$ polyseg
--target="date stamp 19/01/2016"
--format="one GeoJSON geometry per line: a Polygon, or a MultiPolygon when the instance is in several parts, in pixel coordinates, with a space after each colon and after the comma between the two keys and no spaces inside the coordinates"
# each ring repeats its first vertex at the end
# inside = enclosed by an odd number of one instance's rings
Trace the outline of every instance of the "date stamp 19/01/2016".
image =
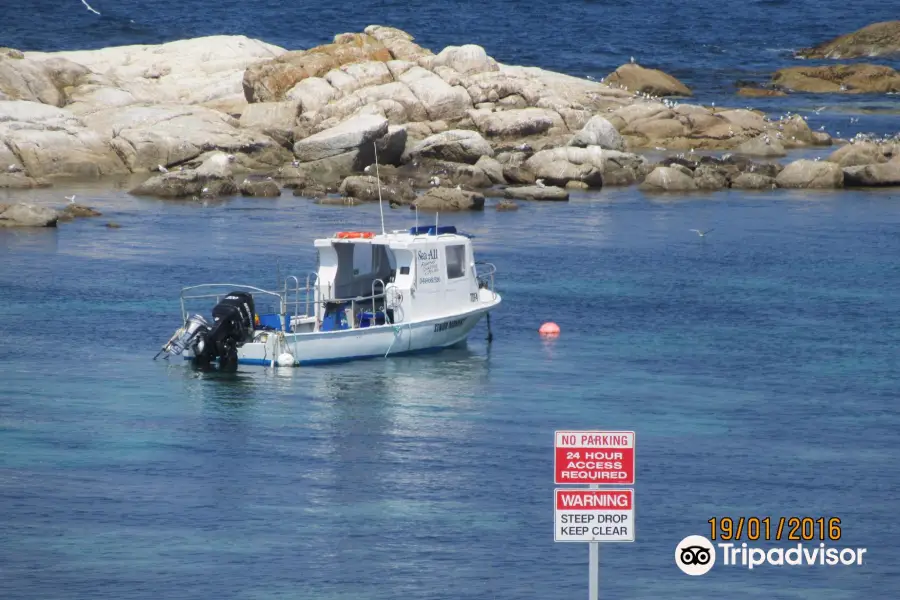
{"type": "Polygon", "coordinates": [[[840,518],[830,517],[793,516],[789,517],[742,517],[714,517],[708,520],[710,527],[711,541],[760,541],[767,542],[790,541],[839,541],[842,535],[840,518]]]}

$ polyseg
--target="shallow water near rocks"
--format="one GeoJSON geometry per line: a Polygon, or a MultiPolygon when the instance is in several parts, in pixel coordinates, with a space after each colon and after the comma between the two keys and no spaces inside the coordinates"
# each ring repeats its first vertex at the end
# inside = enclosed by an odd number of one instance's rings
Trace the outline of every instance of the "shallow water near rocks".
{"type": "MultiPolygon", "coordinates": [[[[636,543],[601,546],[602,598],[801,598],[887,598],[897,577],[896,456],[900,448],[897,305],[900,300],[900,201],[891,192],[768,192],[649,197],[632,188],[575,194],[569,203],[523,203],[518,212],[440,214],[440,221],[474,234],[479,259],[495,262],[504,303],[492,318],[493,344],[480,324],[467,347],[433,355],[299,369],[247,368],[232,376],[199,375],[180,365],[150,359],[179,323],[178,290],[196,282],[227,281],[274,287],[277,272],[302,274],[314,267],[313,238],[346,228],[380,230],[378,206],[325,207],[288,195],[275,199],[227,199],[219,205],[139,199],[106,187],[66,188],[105,214],[42,231],[0,230],[0,509],[4,530],[0,559],[4,591],[10,598],[205,599],[579,598],[587,593],[586,545],[552,542],[552,442],[554,428],[616,428],[637,430],[636,543]],[[869,548],[863,567],[717,568],[705,577],[687,578],[673,564],[674,547],[685,535],[708,534],[708,518],[729,515],[841,517],[844,545],[869,548]],[[543,341],[535,330],[546,319],[560,324],[562,336],[543,341]],[[701,241],[690,228],[715,230],[701,241]]],[[[62,189],[5,193],[1,200],[60,204],[62,189]]],[[[384,209],[388,229],[412,226],[414,211],[384,209]]]]}

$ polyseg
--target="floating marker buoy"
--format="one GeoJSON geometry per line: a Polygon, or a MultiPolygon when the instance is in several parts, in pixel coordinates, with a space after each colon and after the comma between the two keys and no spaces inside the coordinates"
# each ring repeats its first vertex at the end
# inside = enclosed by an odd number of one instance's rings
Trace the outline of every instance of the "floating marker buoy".
{"type": "Polygon", "coordinates": [[[289,353],[283,353],[278,356],[276,361],[276,365],[280,367],[294,366],[295,362],[294,356],[289,353]]]}
{"type": "Polygon", "coordinates": [[[552,322],[546,322],[539,327],[539,332],[541,335],[554,336],[559,335],[560,331],[559,327],[556,323],[552,322]]]}

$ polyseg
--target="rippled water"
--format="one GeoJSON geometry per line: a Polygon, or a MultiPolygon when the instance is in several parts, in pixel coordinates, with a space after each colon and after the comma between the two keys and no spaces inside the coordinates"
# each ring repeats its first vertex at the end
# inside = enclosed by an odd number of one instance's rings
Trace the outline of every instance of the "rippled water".
{"type": "MultiPolygon", "coordinates": [[[[178,323],[177,291],[184,285],[222,279],[274,287],[276,270],[303,273],[313,265],[312,238],[354,225],[378,229],[378,207],[324,207],[288,195],[277,200],[231,199],[217,206],[138,199],[119,193],[74,189],[105,215],[61,225],[58,230],[0,232],[0,513],[3,517],[0,564],[5,596],[18,599],[271,598],[574,598],[587,594],[587,547],[552,542],[552,434],[555,428],[624,428],[637,430],[637,542],[601,548],[601,597],[888,598],[897,579],[896,470],[899,381],[897,367],[900,229],[900,206],[890,193],[724,193],[677,200],[652,199],[630,188],[576,196],[568,203],[525,204],[517,213],[442,214],[441,221],[474,233],[478,257],[496,263],[504,304],[492,319],[494,342],[487,346],[482,324],[466,347],[437,355],[288,370],[249,368],[234,376],[203,375],[150,359],[178,323]],[[706,532],[708,518],[730,514],[838,516],[844,521],[843,545],[868,547],[867,564],[858,568],[715,570],[705,577],[688,578],[673,565],[673,546],[686,535],[706,532]],[[549,318],[562,326],[561,338],[541,341],[535,328],[549,318]],[[704,242],[688,229],[715,227],[704,242]]],[[[413,213],[400,209],[386,213],[389,229],[411,225],[413,213]]],[[[42,190],[12,196],[46,202],[58,193],[42,190]]]]}
{"type": "MultiPolygon", "coordinates": [[[[727,192],[674,199],[649,198],[630,188],[574,196],[569,203],[525,204],[519,212],[440,216],[474,234],[479,258],[496,263],[504,304],[492,319],[494,342],[488,346],[481,324],[467,347],[436,355],[292,370],[248,368],[233,376],[197,375],[182,366],[149,360],[178,324],[178,291],[183,285],[223,279],[273,288],[278,273],[304,273],[313,266],[312,238],[351,226],[378,229],[378,207],[324,207],[288,195],[277,200],[229,199],[216,205],[136,199],[117,187],[0,192],[0,200],[58,204],[73,191],[105,215],[39,231],[0,230],[0,583],[10,599],[452,599],[574,598],[587,594],[587,550],[582,544],[554,544],[552,534],[552,435],[555,428],[617,428],[637,430],[637,541],[601,549],[601,598],[892,598],[900,572],[893,559],[900,549],[897,510],[898,396],[900,206],[896,192],[727,192]],[[864,567],[762,570],[716,569],[706,577],[688,578],[673,565],[673,546],[687,534],[704,534],[710,517],[743,514],[841,517],[845,545],[869,547],[864,567]],[[535,328],[549,318],[562,326],[559,340],[540,340],[535,328]],[[716,228],[704,241],[688,230],[716,228]]],[[[693,88],[699,101],[738,106],[750,103],[733,95],[737,79],[760,79],[793,61],[790,51],[895,15],[890,3],[788,2],[498,2],[224,3],[93,0],[99,18],[77,1],[38,0],[4,15],[3,46],[48,50],[145,43],[219,33],[240,33],[294,49],[329,41],[334,34],[379,22],[407,29],[426,47],[476,42],[502,61],[600,77],[634,56],[639,62],[671,72],[693,88]]],[[[833,133],[897,131],[898,96],[794,96],[751,101],[771,112],[800,111],[833,133]]],[[[412,212],[388,211],[388,228],[410,226],[412,212]]]]}

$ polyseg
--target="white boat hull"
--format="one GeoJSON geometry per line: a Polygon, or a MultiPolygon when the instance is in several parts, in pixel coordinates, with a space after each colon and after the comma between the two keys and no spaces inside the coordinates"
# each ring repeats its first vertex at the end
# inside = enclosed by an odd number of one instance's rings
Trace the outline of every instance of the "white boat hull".
{"type": "MultiPolygon", "coordinates": [[[[257,342],[246,343],[238,349],[238,363],[242,365],[275,366],[280,356],[288,352],[293,358],[293,366],[305,366],[349,361],[362,359],[438,351],[458,344],[465,340],[478,322],[490,311],[500,304],[500,296],[484,290],[484,299],[469,312],[407,323],[381,325],[337,331],[306,333],[258,332],[256,337],[261,339],[257,342]]],[[[192,354],[185,350],[184,359],[191,360],[192,354]]]]}

